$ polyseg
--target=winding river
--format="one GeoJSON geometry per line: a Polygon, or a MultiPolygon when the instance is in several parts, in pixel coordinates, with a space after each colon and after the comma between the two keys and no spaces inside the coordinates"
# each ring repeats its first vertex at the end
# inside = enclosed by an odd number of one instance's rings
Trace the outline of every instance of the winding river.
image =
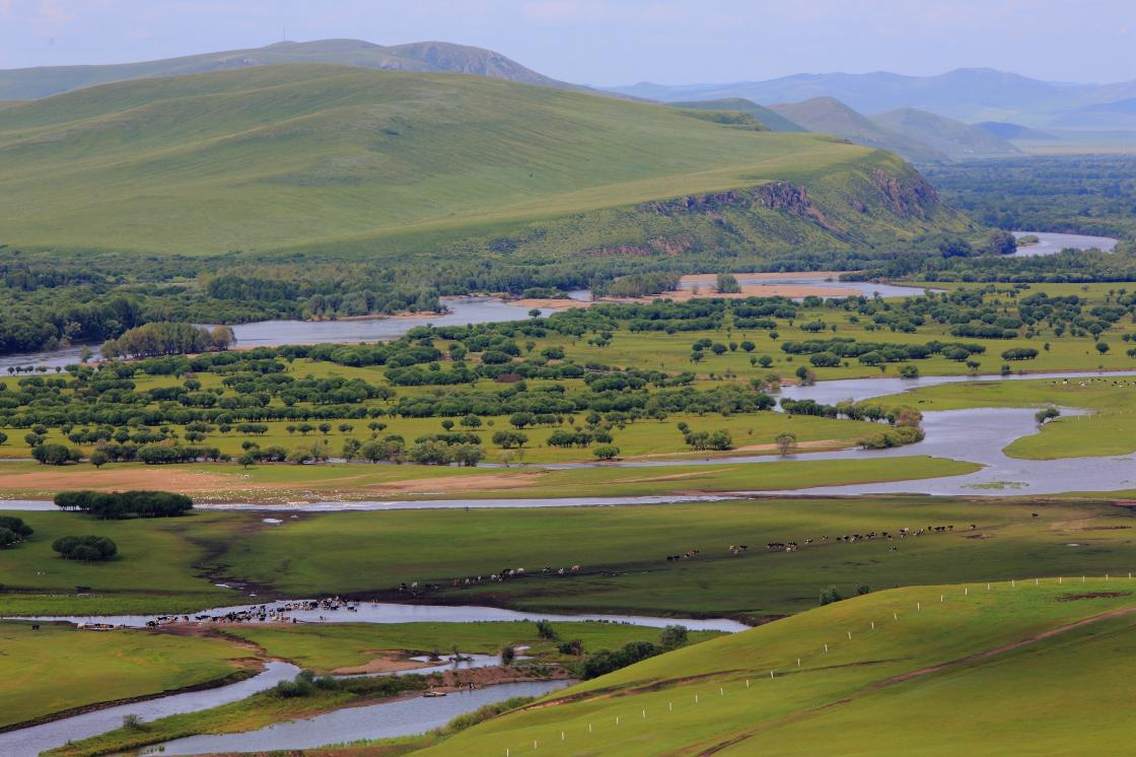
{"type": "Polygon", "coordinates": [[[306,719],[279,723],[251,732],[217,735],[198,735],[168,742],[156,748],[164,754],[185,755],[262,751],[306,749],[332,744],[416,734],[444,725],[455,717],[512,697],[539,696],[569,685],[568,680],[501,684],[477,690],[455,692],[441,698],[414,698],[365,706],[344,708],[306,719]]]}
{"type": "Polygon", "coordinates": [[[1112,252],[1119,240],[1109,237],[1047,232],[1022,232],[1014,232],[1014,236],[1019,239],[1026,236],[1036,236],[1039,241],[1035,244],[1019,248],[1012,256],[1017,257],[1045,256],[1056,254],[1066,249],[1083,250],[1098,249],[1104,252],[1112,252]]]}

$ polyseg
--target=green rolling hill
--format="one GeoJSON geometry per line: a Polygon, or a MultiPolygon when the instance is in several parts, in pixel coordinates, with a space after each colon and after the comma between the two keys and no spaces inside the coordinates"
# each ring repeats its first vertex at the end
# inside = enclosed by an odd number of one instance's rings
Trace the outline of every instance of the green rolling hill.
{"type": "Polygon", "coordinates": [[[716,100],[706,100],[683,102],[674,102],[669,104],[676,107],[688,109],[697,109],[721,111],[732,111],[749,114],[771,131],[782,132],[800,132],[807,131],[803,127],[791,121],[775,111],[742,98],[728,98],[716,100]]]}
{"type": "Polygon", "coordinates": [[[1006,583],[919,587],[886,591],[835,603],[743,632],[666,653],[553,694],[532,705],[484,722],[426,749],[422,754],[542,754],[711,754],[836,755],[1091,754],[1129,752],[1130,718],[1115,706],[1115,694],[1136,670],[1136,628],[1130,579],[1114,577],[1111,581],[1050,578],[1006,583]]]}
{"type": "Polygon", "coordinates": [[[913,161],[922,162],[933,162],[946,160],[949,156],[916,139],[890,130],[831,97],[818,97],[806,101],[776,105],[772,108],[775,112],[813,132],[833,134],[870,147],[894,151],[913,161]]]}
{"type": "Polygon", "coordinates": [[[812,134],[772,133],[718,123],[675,108],[480,77],[381,71],[313,64],[258,67],[165,79],[144,79],[94,87],[0,109],[0,241],[26,249],[107,250],[196,254],[301,251],[340,256],[497,255],[515,259],[559,259],[564,255],[668,255],[728,250],[846,249],[894,244],[926,232],[968,228],[967,219],[943,207],[921,176],[896,156],[812,134]]]}
{"type": "Polygon", "coordinates": [[[926,111],[912,108],[903,108],[871,116],[873,122],[893,132],[926,145],[930,148],[944,154],[953,160],[968,160],[1013,157],[1023,154],[1008,141],[978,126],[970,125],[926,111]]]}
{"type": "Polygon", "coordinates": [[[432,41],[383,46],[356,39],[329,39],[305,42],[282,42],[259,48],[224,51],[135,63],[75,66],[46,67],[0,70],[0,100],[33,100],[93,85],[144,78],[177,76],[247,68],[257,66],[305,63],[322,63],[376,69],[431,73],[460,73],[544,86],[574,89],[585,88],[559,81],[533,71],[497,52],[475,47],[432,41]]]}

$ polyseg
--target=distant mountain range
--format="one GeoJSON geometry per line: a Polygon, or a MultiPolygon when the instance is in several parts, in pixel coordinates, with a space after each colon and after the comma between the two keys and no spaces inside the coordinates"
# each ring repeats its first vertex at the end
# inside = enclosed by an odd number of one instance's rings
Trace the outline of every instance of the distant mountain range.
{"type": "Polygon", "coordinates": [[[872,116],[865,116],[834,98],[820,97],[797,103],[782,104],[767,108],[739,98],[671,103],[684,108],[709,108],[742,112],[751,115],[773,131],[811,131],[836,135],[855,143],[895,152],[914,162],[925,163],[1015,156],[1021,153],[1013,144],[993,131],[912,108],[899,109],[872,116]]]}
{"type": "Polygon", "coordinates": [[[460,73],[561,89],[584,90],[588,88],[559,81],[533,71],[497,52],[480,48],[433,41],[386,46],[350,39],[334,39],[308,42],[283,42],[260,48],[209,53],[147,62],[105,65],[24,68],[0,71],[0,101],[37,99],[93,85],[144,78],[184,75],[288,63],[326,63],[376,69],[429,73],[460,73]]]}
{"type": "Polygon", "coordinates": [[[1125,108],[1124,102],[1136,98],[1136,80],[1104,85],[1049,82],[991,69],[965,68],[934,76],[908,76],[884,72],[861,74],[801,74],[763,81],[671,86],[649,83],[609,88],[621,94],[667,102],[743,98],[767,106],[777,103],[796,102],[822,97],[834,98],[861,112],[876,113],[905,108],[915,108],[966,122],[996,121],[1017,123],[1031,127],[1100,128],[1101,113],[1125,108]]]}

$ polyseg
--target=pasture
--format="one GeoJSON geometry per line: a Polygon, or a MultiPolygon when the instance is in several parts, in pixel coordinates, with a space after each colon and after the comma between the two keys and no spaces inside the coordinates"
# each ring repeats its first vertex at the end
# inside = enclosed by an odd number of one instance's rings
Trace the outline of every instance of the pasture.
{"type": "MultiPolygon", "coordinates": [[[[0,728],[66,711],[115,700],[152,696],[180,688],[213,682],[244,672],[249,651],[226,640],[186,637],[140,631],[91,632],[60,624],[41,624],[37,632],[29,622],[0,622],[0,678],[6,683],[0,689],[0,728]]],[[[0,598],[0,606],[7,612],[6,603],[0,598]]]]}
{"type": "Polygon", "coordinates": [[[833,585],[846,597],[863,584],[873,588],[1064,573],[1123,571],[1136,560],[1130,512],[1105,501],[893,497],[862,499],[764,499],[690,504],[493,510],[430,510],[286,515],[278,526],[262,522],[265,514],[204,512],[178,519],[97,522],[69,513],[27,513],[25,519],[37,531],[31,542],[0,553],[0,571],[6,578],[2,604],[10,615],[141,611],[159,613],[245,603],[250,590],[261,598],[345,595],[412,601],[497,605],[542,612],[582,610],[669,615],[723,615],[762,620],[815,607],[819,591],[833,585]],[[91,532],[109,536],[119,544],[118,559],[89,567],[52,556],[48,544],[60,535],[91,532]],[[491,581],[492,574],[524,566],[529,574],[523,579],[491,581]],[[557,576],[554,569],[580,564],[579,575],[557,576]],[[246,582],[243,593],[213,584],[246,582]],[[400,591],[398,586],[416,582],[422,591],[400,591]],[[91,588],[78,597],[73,590],[78,583],[91,588]],[[729,546],[747,545],[740,554],[731,554],[729,546]],[[901,528],[910,528],[912,536],[896,538],[901,528]]]}
{"type": "Polygon", "coordinates": [[[1114,706],[1114,692],[1132,672],[1134,582],[1125,577],[1091,578],[1082,584],[1079,577],[1056,580],[936,585],[873,593],[806,612],[750,631],[659,656],[545,698],[543,704],[511,713],[466,730],[422,754],[495,753],[609,754],[706,752],[799,754],[822,733],[826,750],[841,754],[956,754],[960,743],[979,743],[1000,754],[1035,753],[1039,743],[1046,753],[1123,752],[1132,720],[1114,706]]]}

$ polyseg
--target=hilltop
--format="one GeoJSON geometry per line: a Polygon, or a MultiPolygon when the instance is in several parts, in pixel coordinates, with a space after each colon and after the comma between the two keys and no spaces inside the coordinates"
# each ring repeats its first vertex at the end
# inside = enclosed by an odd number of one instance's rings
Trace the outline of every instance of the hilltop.
{"type": "Polygon", "coordinates": [[[33,100],[93,85],[136,79],[187,75],[271,65],[306,63],[324,63],[374,69],[429,73],[459,73],[556,88],[586,89],[539,74],[495,51],[445,42],[431,41],[384,46],[353,39],[331,39],[305,42],[282,42],[258,48],[223,51],[135,63],[52,67],[0,70],[0,100],[33,100]]]}
{"type": "Polygon", "coordinates": [[[705,100],[668,103],[674,107],[690,109],[733,111],[750,115],[770,130],[780,132],[802,132],[806,129],[773,110],[759,105],[743,98],[728,98],[717,100],[705,100]]]}
{"type": "Polygon", "coordinates": [[[810,134],[765,132],[700,118],[689,111],[489,78],[387,71],[317,64],[257,67],[164,79],[143,79],[93,87],[0,109],[0,239],[19,247],[205,254],[233,251],[300,251],[399,258],[408,252],[442,257],[491,255],[515,259],[560,260],[564,254],[628,257],[736,250],[771,252],[892,245],[928,232],[968,227],[965,219],[940,205],[934,190],[911,168],[893,155],[810,134]]]}
{"type": "Polygon", "coordinates": [[[1020,151],[1007,140],[981,127],[970,125],[926,111],[912,108],[903,108],[872,116],[872,121],[883,128],[919,142],[955,160],[967,160],[1009,157],[1020,155],[1020,151]]]}
{"type": "Polygon", "coordinates": [[[803,102],[779,104],[772,107],[775,112],[813,132],[833,134],[863,145],[896,152],[908,159],[920,162],[946,161],[947,155],[909,136],[885,128],[836,99],[829,97],[818,97],[803,102]]]}

